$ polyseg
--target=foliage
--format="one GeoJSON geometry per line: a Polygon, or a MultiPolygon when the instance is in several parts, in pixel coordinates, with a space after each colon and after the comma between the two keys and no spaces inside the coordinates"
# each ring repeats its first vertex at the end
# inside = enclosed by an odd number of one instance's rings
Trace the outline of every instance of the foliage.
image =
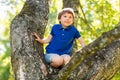
{"type": "Polygon", "coordinates": [[[120,13],[119,8],[120,7],[116,5],[119,1],[120,0],[116,0],[116,3],[113,4],[112,2],[114,1],[110,0],[112,1],[106,0],[93,0],[95,1],[89,0],[83,0],[85,1],[81,1],[83,8],[82,8],[84,12],[88,22],[89,23],[86,23],[90,25],[88,27],[84,21],[83,22],[84,16],[83,18],[83,13],[81,12],[80,20],[78,25],[81,25],[78,27],[81,27],[81,32],[88,43],[89,42],[90,42],[94,40],[104,32],[108,31],[115,27],[115,25],[119,22],[120,16],[120,15],[117,15],[120,13]]]}
{"type": "Polygon", "coordinates": [[[9,27],[11,22],[14,17],[21,9],[23,5],[24,1],[25,0],[4,0],[0,1],[0,7],[1,11],[0,14],[2,14],[0,17],[0,80],[6,80],[10,79],[8,80],[13,80],[12,71],[10,71],[11,66],[10,65],[10,42],[9,35],[10,37],[9,32],[10,32],[9,29],[10,31],[9,27]]]}
{"type": "MultiPolygon", "coordinates": [[[[80,13],[78,18],[78,22],[77,26],[76,26],[85,40],[87,44],[88,44],[93,41],[98,37],[104,32],[108,31],[115,27],[115,26],[119,21],[120,23],[120,1],[118,0],[80,0],[80,2],[82,6],[79,10],[80,13]],[[84,21],[86,17],[87,21],[87,23],[84,21]],[[84,13],[82,11],[83,9],[84,13]],[[84,15],[85,13],[85,17],[84,15]]],[[[0,80],[13,80],[13,76],[11,71],[10,62],[10,56],[9,33],[9,28],[11,20],[15,17],[14,16],[18,14],[22,7],[25,1],[26,0],[2,0],[4,1],[0,1],[0,7],[3,6],[7,8],[7,10],[4,10],[2,17],[0,15],[0,80]],[[4,15],[5,13],[5,17],[4,15]]],[[[58,12],[61,10],[62,6],[62,0],[51,0],[49,1],[50,7],[50,12],[49,17],[48,24],[46,28],[45,37],[50,33],[50,30],[53,24],[58,23],[57,16],[58,12]]],[[[114,80],[120,80],[119,75],[120,77],[120,71],[118,71],[118,72],[113,79],[114,80]]]]}
{"type": "MultiPolygon", "coordinates": [[[[106,32],[114,28],[118,23],[119,21],[120,23],[120,9],[119,11],[120,7],[120,1],[118,0],[93,0],[95,1],[91,0],[80,0],[82,5],[82,8],[83,10],[88,23],[85,23],[83,14],[80,8],[80,16],[76,19],[80,19],[78,21],[78,23],[76,27],[78,28],[86,42],[86,43],[90,44],[89,43],[93,41],[98,37],[104,32],[106,32]]],[[[54,5],[59,1],[51,0],[50,13],[48,24],[48,27],[47,25],[45,36],[49,34],[50,29],[53,24],[57,23],[57,19],[56,17],[58,16],[56,16],[58,12],[57,10],[58,10],[62,7],[58,8],[58,6],[52,6],[54,5]],[[51,16],[52,15],[54,16],[51,16]]],[[[118,70],[118,72],[113,79],[114,80],[120,80],[119,75],[120,77],[120,73],[118,70]]],[[[59,4],[60,7],[63,4],[59,4]]]]}
{"type": "Polygon", "coordinates": [[[120,69],[113,78],[112,80],[120,80],[120,69]]]}

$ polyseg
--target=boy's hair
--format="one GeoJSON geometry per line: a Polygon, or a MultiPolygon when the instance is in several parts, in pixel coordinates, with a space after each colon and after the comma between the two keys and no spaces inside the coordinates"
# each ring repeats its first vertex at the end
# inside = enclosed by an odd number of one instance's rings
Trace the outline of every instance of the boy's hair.
{"type": "Polygon", "coordinates": [[[58,15],[58,21],[64,13],[69,13],[73,15],[73,18],[75,18],[75,14],[72,8],[65,8],[61,10],[58,15]]]}

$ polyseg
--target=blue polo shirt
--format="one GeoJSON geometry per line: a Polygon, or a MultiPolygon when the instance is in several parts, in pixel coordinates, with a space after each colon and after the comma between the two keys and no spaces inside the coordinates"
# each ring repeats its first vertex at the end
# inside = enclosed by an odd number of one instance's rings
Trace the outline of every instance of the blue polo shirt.
{"type": "Polygon", "coordinates": [[[77,38],[81,37],[80,33],[78,31],[75,27],[71,25],[64,29],[61,24],[55,24],[52,28],[51,33],[50,33],[52,36],[52,40],[51,41],[46,48],[46,53],[51,53],[60,54],[58,55],[66,54],[70,55],[71,53],[73,42],[75,39],[76,38],[77,38]]]}

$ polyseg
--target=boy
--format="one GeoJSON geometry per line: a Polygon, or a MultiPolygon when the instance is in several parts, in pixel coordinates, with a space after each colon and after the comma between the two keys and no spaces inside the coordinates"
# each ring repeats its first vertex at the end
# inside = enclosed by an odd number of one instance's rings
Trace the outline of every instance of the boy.
{"type": "Polygon", "coordinates": [[[56,68],[60,66],[64,66],[65,65],[70,61],[71,57],[70,58],[71,54],[71,53],[73,42],[75,39],[76,38],[80,43],[83,48],[85,45],[85,43],[77,29],[72,25],[75,17],[75,13],[74,13],[73,9],[69,8],[64,8],[60,13],[59,11],[58,18],[60,24],[55,24],[52,28],[50,35],[49,34],[48,38],[44,39],[40,39],[38,35],[36,33],[32,34],[36,37],[36,41],[37,41],[44,44],[47,43],[49,43],[47,47],[46,48],[45,61],[48,63],[50,63],[50,65],[56,68]]]}

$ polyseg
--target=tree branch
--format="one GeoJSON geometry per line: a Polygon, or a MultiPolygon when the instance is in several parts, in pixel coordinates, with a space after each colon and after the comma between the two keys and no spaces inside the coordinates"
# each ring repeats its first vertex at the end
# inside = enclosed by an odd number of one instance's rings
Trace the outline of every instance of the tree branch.
{"type": "Polygon", "coordinates": [[[80,80],[101,80],[102,77],[102,80],[111,80],[111,79],[119,69],[120,67],[120,61],[119,63],[120,59],[120,39],[119,39],[117,40],[116,40],[111,43],[105,47],[106,48],[101,49],[95,53],[91,55],[84,59],[84,61],[82,61],[82,63],[73,71],[68,80],[75,80],[73,79],[80,80]]]}
{"type": "Polygon", "coordinates": [[[115,28],[112,30],[105,33],[103,33],[103,35],[97,39],[96,40],[85,47],[80,51],[76,52],[76,54],[72,56],[72,58],[70,62],[67,64],[69,65],[67,65],[60,71],[58,75],[57,80],[66,80],[72,72],[85,58],[94,53],[100,49],[104,48],[104,47],[113,41],[119,38],[120,38],[120,23],[119,23],[116,28],[115,28]],[[71,66],[72,64],[72,68],[71,66]]]}
{"type": "Polygon", "coordinates": [[[81,2],[79,0],[80,8],[81,9],[84,19],[83,20],[85,23],[90,29],[91,31],[92,29],[89,24],[87,20],[84,12],[82,8],[81,2]]]}

